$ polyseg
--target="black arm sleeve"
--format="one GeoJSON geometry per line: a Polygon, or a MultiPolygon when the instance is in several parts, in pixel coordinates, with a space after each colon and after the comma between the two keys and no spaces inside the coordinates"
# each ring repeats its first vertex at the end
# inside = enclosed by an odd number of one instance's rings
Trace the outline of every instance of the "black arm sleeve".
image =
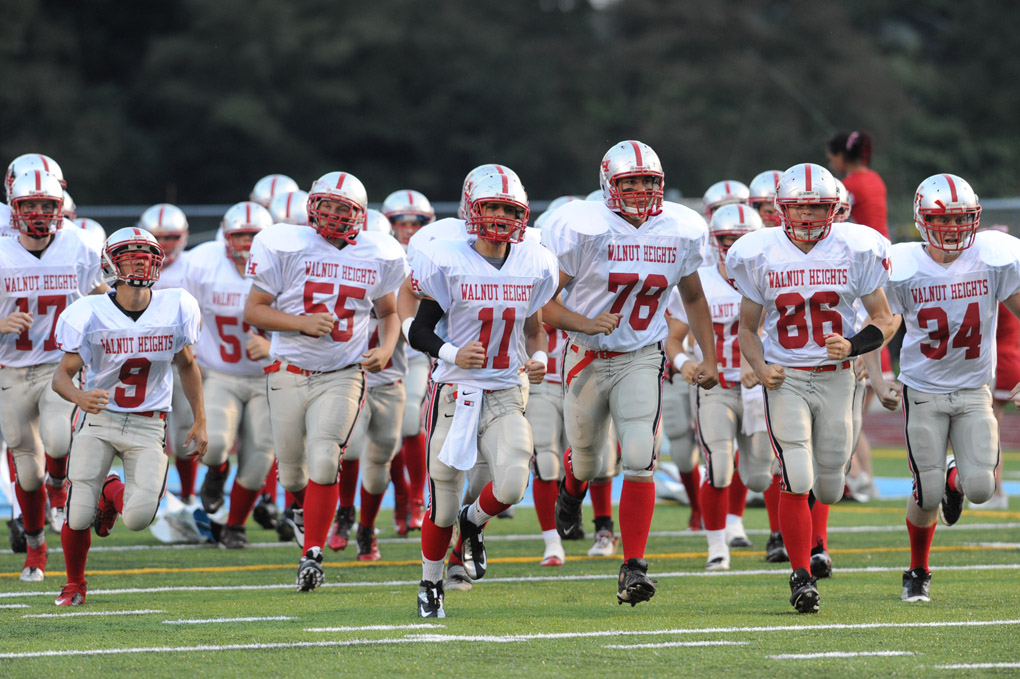
{"type": "Polygon", "coordinates": [[[850,357],[857,356],[871,351],[880,348],[884,341],[884,336],[882,331],[875,325],[869,324],[853,337],[847,338],[851,345],[850,357]]]}
{"type": "Polygon", "coordinates": [[[445,341],[435,333],[435,328],[440,319],[446,314],[436,300],[428,299],[422,299],[413,322],[410,328],[408,340],[412,348],[426,353],[435,358],[439,359],[439,352],[445,341]]]}

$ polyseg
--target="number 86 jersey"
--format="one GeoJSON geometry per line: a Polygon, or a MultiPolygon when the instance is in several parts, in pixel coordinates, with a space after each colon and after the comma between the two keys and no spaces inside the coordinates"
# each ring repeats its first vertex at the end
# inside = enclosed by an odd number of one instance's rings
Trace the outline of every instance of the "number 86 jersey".
{"type": "Polygon", "coordinates": [[[594,336],[576,332],[569,333],[573,341],[590,349],[623,352],[634,351],[665,339],[668,333],[665,311],[671,289],[684,277],[696,271],[703,262],[707,228],[702,217],[686,207],[672,203],[664,203],[662,212],[636,228],[602,203],[593,201],[573,201],[562,206],[554,212],[542,230],[542,241],[557,257],[559,269],[574,279],[566,286],[565,307],[591,319],[604,312],[623,314],[619,326],[611,334],[594,336]]]}
{"type": "Polygon", "coordinates": [[[883,286],[888,279],[890,266],[886,241],[874,229],[851,223],[835,223],[827,237],[819,241],[806,253],[797,248],[781,228],[764,229],[741,236],[728,251],[725,266],[741,294],[764,307],[766,337],[763,343],[765,359],[768,363],[796,367],[813,367],[841,363],[826,356],[825,336],[834,332],[846,337],[855,335],[855,301],[883,286]]]}
{"type": "Polygon", "coordinates": [[[480,341],[486,349],[486,363],[482,369],[467,370],[439,359],[431,378],[438,383],[467,384],[483,389],[503,389],[521,385],[520,370],[522,365],[519,347],[522,343],[524,322],[550,300],[558,287],[558,269],[553,255],[539,243],[528,240],[510,246],[510,252],[501,269],[494,268],[465,240],[435,240],[427,242],[415,251],[412,260],[412,285],[421,293],[436,300],[445,312],[445,329],[436,328],[442,339],[461,348],[474,341],[480,341]]]}

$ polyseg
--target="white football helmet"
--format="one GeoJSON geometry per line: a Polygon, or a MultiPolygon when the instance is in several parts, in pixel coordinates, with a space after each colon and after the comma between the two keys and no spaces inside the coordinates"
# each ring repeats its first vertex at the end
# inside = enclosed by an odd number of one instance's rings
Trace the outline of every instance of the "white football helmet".
{"type": "Polygon", "coordinates": [[[466,221],[467,232],[485,240],[496,242],[518,243],[523,240],[529,219],[529,204],[527,194],[516,174],[488,174],[473,183],[468,205],[468,215],[466,221]],[[511,205],[514,213],[513,217],[487,215],[483,214],[484,205],[491,203],[499,203],[511,205]]]}
{"type": "Polygon", "coordinates": [[[504,165],[494,164],[485,164],[477,167],[472,170],[466,175],[462,189],[462,193],[457,215],[461,219],[467,219],[468,205],[470,198],[470,192],[474,183],[483,177],[492,174],[506,174],[511,176],[515,179],[519,179],[514,171],[504,165]]]}
{"type": "Polygon", "coordinates": [[[102,256],[102,268],[107,280],[114,280],[135,287],[151,287],[159,278],[164,257],[164,253],[155,236],[148,231],[137,227],[128,227],[116,231],[107,239],[102,256]]]}
{"type": "Polygon", "coordinates": [[[345,172],[334,171],[326,174],[315,181],[311,188],[307,202],[307,210],[309,217],[309,224],[327,240],[343,239],[348,243],[354,243],[358,232],[364,227],[368,202],[366,190],[361,181],[353,175],[345,172]],[[322,210],[320,206],[323,199],[344,205],[350,210],[345,214],[322,210]]]}
{"type": "Polygon", "coordinates": [[[844,184],[839,179],[834,177],[836,183],[839,200],[836,212],[834,216],[834,222],[846,222],[850,220],[851,206],[849,199],[849,194],[844,184]]]}
{"type": "Polygon", "coordinates": [[[749,190],[748,204],[757,210],[762,218],[763,224],[770,227],[780,226],[781,220],[774,207],[774,201],[779,180],[783,172],[776,170],[768,170],[758,174],[753,178],[748,186],[749,190]],[[765,206],[765,214],[761,213],[765,206]]]}
{"type": "Polygon", "coordinates": [[[416,190],[402,189],[388,194],[381,207],[381,212],[388,220],[392,227],[391,235],[395,236],[400,242],[406,245],[411,237],[423,226],[435,221],[435,211],[427,197],[416,190]]]}
{"type": "Polygon", "coordinates": [[[703,198],[705,218],[710,220],[716,209],[728,204],[749,204],[750,191],[749,187],[739,181],[731,180],[724,180],[712,184],[705,192],[703,198]]]}
{"type": "MultiPolygon", "coordinates": [[[[586,198],[572,195],[564,195],[556,198],[550,202],[546,210],[535,219],[534,228],[542,228],[543,223],[549,218],[556,209],[567,203],[577,200],[584,200],[586,198]]],[[[601,191],[599,191],[599,200],[601,200],[601,191]]]]}
{"type": "Polygon", "coordinates": [[[182,210],[177,206],[166,203],[160,203],[147,208],[140,217],[137,226],[153,234],[159,243],[164,255],[163,264],[170,266],[180,255],[184,250],[188,241],[189,229],[187,218],[182,210]]]}
{"type": "Polygon", "coordinates": [[[601,202],[604,200],[603,196],[603,192],[601,188],[599,188],[591,192],[585,196],[584,200],[589,201],[597,201],[601,202]]]}
{"type": "Polygon", "coordinates": [[[298,225],[308,225],[308,216],[307,209],[308,193],[300,189],[285,193],[277,193],[270,202],[268,209],[274,223],[282,223],[298,225]]]}
{"type": "Polygon", "coordinates": [[[792,240],[800,242],[817,242],[827,237],[830,231],[839,201],[838,189],[833,175],[824,167],[811,163],[804,163],[793,166],[784,172],[777,187],[777,193],[775,201],[776,209],[780,213],[783,228],[792,240]],[[809,219],[798,218],[791,214],[791,208],[798,205],[822,205],[825,209],[820,217],[809,219]]]}
{"type": "Polygon", "coordinates": [[[62,213],[65,218],[72,221],[76,220],[76,203],[66,189],[63,192],[63,209],[62,213]]]}
{"type": "Polygon", "coordinates": [[[279,194],[292,192],[299,189],[297,182],[288,176],[280,174],[272,174],[261,178],[255,185],[249,196],[250,200],[268,208],[273,197],[279,194]]]}
{"type": "Polygon", "coordinates": [[[973,244],[980,222],[981,208],[978,197],[968,182],[954,174],[939,174],[926,178],[916,189],[914,203],[914,218],[916,227],[927,244],[940,250],[953,252],[965,250],[973,244]]]}
{"type": "Polygon", "coordinates": [[[238,242],[235,236],[249,235],[253,236],[263,229],[270,226],[274,223],[269,211],[261,205],[252,201],[243,201],[231,206],[226,212],[221,222],[221,227],[226,248],[227,257],[235,262],[246,262],[252,245],[250,240],[242,244],[238,242]]]}
{"type": "Polygon", "coordinates": [[[32,170],[16,178],[9,191],[9,204],[11,212],[11,225],[22,233],[35,238],[41,238],[54,233],[60,228],[63,218],[63,189],[56,176],[41,170],[32,170]],[[43,205],[43,202],[52,202],[51,206],[43,205]]]}
{"type": "Polygon", "coordinates": [[[97,221],[87,218],[79,218],[73,220],[73,224],[84,232],[83,236],[86,243],[94,245],[96,249],[101,250],[103,249],[107,236],[104,228],[97,221]]]}
{"type": "Polygon", "coordinates": [[[390,222],[382,212],[371,208],[367,210],[365,228],[366,231],[374,231],[393,236],[393,228],[390,222]]]}
{"type": "Polygon", "coordinates": [[[729,204],[718,208],[712,216],[709,226],[709,234],[712,239],[712,246],[716,253],[719,262],[723,262],[732,243],[730,242],[724,243],[720,240],[725,237],[740,237],[747,233],[763,229],[763,222],[757,211],[751,207],[740,204],[729,204]]]}
{"type": "Polygon", "coordinates": [[[30,153],[18,156],[9,164],[5,178],[6,197],[9,204],[11,196],[11,188],[15,179],[22,174],[35,170],[40,170],[54,175],[63,189],[66,185],[60,166],[51,157],[41,154],[30,153]]]}
{"type": "Polygon", "coordinates": [[[636,140],[627,140],[618,143],[608,150],[601,161],[600,170],[600,183],[603,199],[608,208],[623,215],[642,219],[661,214],[664,195],[664,176],[659,158],[653,149],[648,145],[636,140]],[[656,179],[652,188],[621,191],[618,184],[624,178],[650,176],[656,179]]]}

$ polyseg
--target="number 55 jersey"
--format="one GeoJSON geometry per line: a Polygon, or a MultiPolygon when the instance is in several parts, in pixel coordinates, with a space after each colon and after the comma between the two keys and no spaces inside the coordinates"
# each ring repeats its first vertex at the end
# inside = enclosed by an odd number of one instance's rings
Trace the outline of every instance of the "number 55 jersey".
{"type": "Polygon", "coordinates": [[[670,291],[684,277],[697,271],[703,262],[707,231],[703,218],[692,210],[674,203],[664,203],[660,214],[635,227],[600,202],[590,201],[573,201],[556,210],[542,230],[542,241],[558,259],[559,268],[573,279],[565,288],[564,307],[592,319],[604,312],[623,314],[619,326],[611,334],[594,336],[576,332],[569,333],[571,340],[589,349],[622,352],[631,352],[665,339],[669,333],[664,311],[670,291]]]}
{"type": "Polygon", "coordinates": [[[114,303],[112,294],[94,295],[79,299],[66,309],[58,320],[56,330],[57,343],[64,352],[79,353],[86,367],[85,391],[100,388],[110,393],[109,411],[120,412],[170,411],[173,381],[171,364],[175,354],[185,347],[196,343],[199,337],[201,318],[197,302],[191,294],[179,288],[152,291],[151,302],[136,322],[114,303]]]}
{"type": "Polygon", "coordinates": [[[1020,290],[1020,241],[1008,235],[990,231],[977,234],[973,245],[946,267],[937,263],[925,252],[922,242],[895,244],[890,250],[893,263],[893,277],[885,288],[892,312],[902,314],[907,330],[900,354],[900,380],[909,387],[928,393],[948,393],[993,383],[996,357],[994,345],[997,317],[997,301],[1006,299],[1020,290]]]}
{"type": "Polygon", "coordinates": [[[744,235],[732,245],[726,259],[726,267],[741,294],[764,307],[766,337],[763,342],[765,359],[770,364],[813,367],[842,363],[826,357],[825,338],[831,332],[847,337],[855,335],[855,301],[883,286],[889,278],[890,263],[886,241],[872,229],[847,222],[833,224],[830,233],[806,253],[797,248],[782,228],[764,229],[744,235]]]}

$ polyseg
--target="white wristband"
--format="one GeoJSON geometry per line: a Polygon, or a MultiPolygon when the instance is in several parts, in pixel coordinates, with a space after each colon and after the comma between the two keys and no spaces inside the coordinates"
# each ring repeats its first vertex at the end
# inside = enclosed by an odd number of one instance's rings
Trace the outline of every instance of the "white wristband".
{"type": "Polygon", "coordinates": [[[401,325],[401,329],[404,336],[409,345],[410,343],[410,339],[409,335],[411,326],[414,321],[414,317],[410,317],[405,319],[401,325]]]}
{"type": "Polygon", "coordinates": [[[546,366],[548,365],[548,356],[546,352],[539,350],[534,353],[531,357],[531,361],[532,360],[539,362],[546,366]]]}
{"type": "Polygon", "coordinates": [[[683,352],[679,352],[673,357],[672,362],[674,369],[679,373],[686,362],[691,361],[690,357],[683,352]]]}
{"type": "Polygon", "coordinates": [[[459,348],[448,342],[443,344],[439,351],[439,358],[444,361],[452,365],[456,364],[457,355],[459,348]]]}

